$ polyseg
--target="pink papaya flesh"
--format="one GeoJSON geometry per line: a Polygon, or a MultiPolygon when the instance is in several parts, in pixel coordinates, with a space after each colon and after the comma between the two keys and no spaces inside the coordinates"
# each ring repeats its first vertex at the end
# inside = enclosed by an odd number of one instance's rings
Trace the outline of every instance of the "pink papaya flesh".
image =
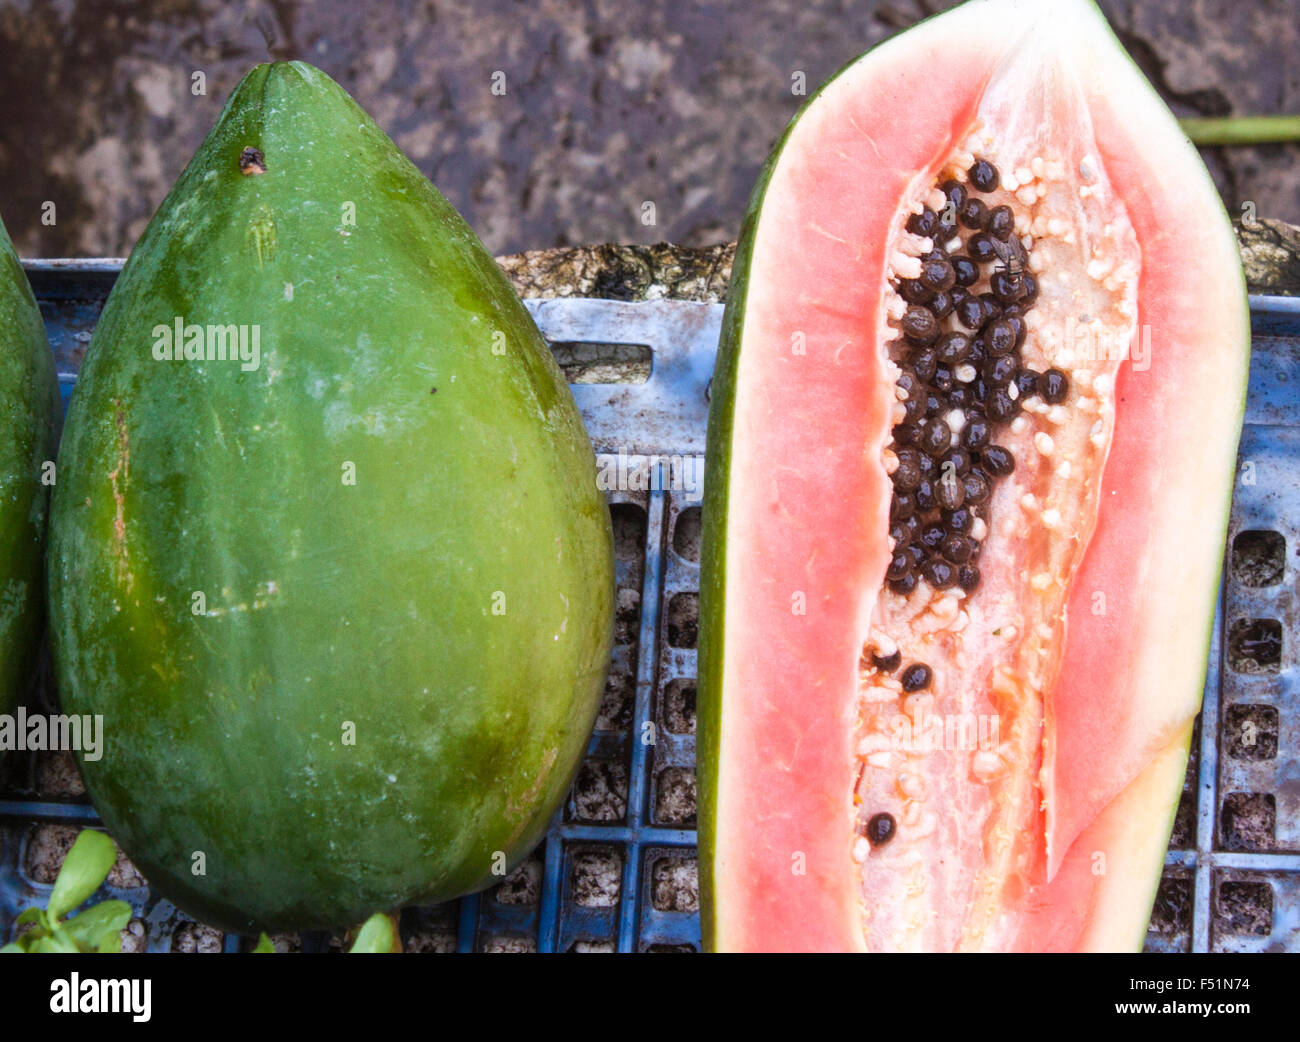
{"type": "Polygon", "coordinates": [[[740,240],[711,398],[700,635],[700,854],[704,942],[715,950],[970,951],[1126,950],[1141,947],[1183,781],[1214,614],[1248,368],[1250,324],[1233,233],[1203,164],[1090,1],[972,0],[880,45],[844,69],[807,103],[776,147],[755,191],[740,240]]]}

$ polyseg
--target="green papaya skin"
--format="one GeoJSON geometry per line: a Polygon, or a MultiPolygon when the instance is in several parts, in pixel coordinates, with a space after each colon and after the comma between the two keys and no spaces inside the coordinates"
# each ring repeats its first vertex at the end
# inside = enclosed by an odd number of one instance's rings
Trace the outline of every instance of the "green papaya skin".
{"type": "Polygon", "coordinates": [[[193,916],[226,930],[326,928],[358,924],[373,912],[482,889],[535,845],[568,787],[594,722],[612,644],[613,552],[608,510],[594,480],[594,457],[572,397],[532,320],[468,225],[349,96],[319,69],[294,61],[250,71],[135,247],[98,324],[70,409],[53,508],[50,564],[51,632],[65,711],[104,714],[104,757],[81,768],[105,824],[154,887],[193,916]],[[184,323],[260,326],[260,361],[164,360],[158,326],[184,323]]]}
{"type": "Polygon", "coordinates": [[[41,631],[44,612],[44,555],[49,487],[43,482],[42,467],[55,456],[59,393],[53,357],[36,301],[4,225],[0,223],[0,470],[0,713],[9,714],[25,693],[41,631]]]}

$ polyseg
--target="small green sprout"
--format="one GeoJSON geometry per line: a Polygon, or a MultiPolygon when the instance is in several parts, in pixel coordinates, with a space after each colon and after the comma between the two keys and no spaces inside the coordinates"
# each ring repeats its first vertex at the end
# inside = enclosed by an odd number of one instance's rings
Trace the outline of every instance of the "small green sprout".
{"type": "Polygon", "coordinates": [[[0,949],[0,953],[119,953],[121,949],[120,931],[130,922],[132,907],[122,900],[110,900],[91,906],[71,918],[66,917],[90,897],[106,879],[116,859],[116,851],[112,841],[106,834],[93,830],[82,830],[78,835],[66,857],[49,898],[48,908],[32,907],[20,914],[16,923],[18,930],[30,923],[34,926],[0,949]]]}
{"type": "Polygon", "coordinates": [[[348,953],[401,953],[401,945],[396,922],[391,916],[381,913],[374,913],[359,929],[348,953]]]}
{"type": "MultiPolygon", "coordinates": [[[[401,948],[397,925],[393,917],[383,913],[374,913],[358,930],[348,953],[401,953],[401,948]]],[[[257,944],[253,949],[253,953],[274,953],[274,948],[268,935],[263,932],[260,936],[257,944]]]]}

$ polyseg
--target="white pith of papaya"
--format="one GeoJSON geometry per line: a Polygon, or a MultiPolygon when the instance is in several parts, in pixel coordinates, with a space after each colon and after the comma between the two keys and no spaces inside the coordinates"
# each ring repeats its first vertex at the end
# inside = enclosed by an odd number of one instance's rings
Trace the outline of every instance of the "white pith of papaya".
{"type": "MultiPolygon", "coordinates": [[[[1113,426],[1115,376],[1134,339],[1141,258],[1133,229],[1100,164],[1088,114],[1073,83],[1039,96],[1033,87],[1040,68],[1035,51],[1020,50],[1003,63],[985,89],[974,126],[942,164],[934,183],[904,205],[889,252],[891,282],[920,273],[920,257],[939,243],[902,230],[907,213],[945,205],[937,185],[955,179],[990,206],[1008,205],[1016,215],[1015,237],[1029,250],[1028,267],[1040,279],[1041,293],[1024,316],[1029,331],[1019,357],[1036,372],[1055,368],[1069,373],[1069,397],[1055,404],[1030,396],[1021,413],[994,433],[994,441],[1014,454],[1016,470],[999,481],[975,524],[987,569],[977,590],[935,589],[924,581],[908,595],[882,591],[864,651],[883,641],[899,650],[903,666],[923,661],[934,673],[924,692],[904,693],[895,672],[874,669],[864,653],[859,748],[861,772],[855,792],[862,821],[881,811],[893,815],[897,833],[875,852],[864,835],[854,841],[854,856],[863,866],[868,943],[878,949],[1003,947],[1016,930],[1016,916],[1005,912],[1009,897],[1045,882],[1039,778],[1046,697],[1058,671],[1072,580],[1092,533],[1113,426]],[[965,174],[978,157],[1000,170],[1001,187],[976,193],[965,174]],[[967,842],[983,845],[983,864],[942,856],[967,842]],[[929,890],[941,890],[948,904],[967,903],[965,919],[941,915],[929,890]],[[1063,124],[1074,128],[1061,142],[1042,131],[1063,124]]],[[[890,285],[884,292],[892,324],[907,305],[890,285]]],[[[986,292],[995,265],[985,264],[970,292],[986,292]]],[[[965,417],[956,409],[948,415],[955,447],[965,417]]],[[[895,330],[890,352],[901,362],[910,352],[895,330]]],[[[1140,339],[1132,362],[1143,365],[1140,339]]],[[[898,459],[886,448],[886,471],[898,459]]],[[[950,316],[945,328],[963,328],[950,316]]]]}
{"type": "MultiPolygon", "coordinates": [[[[1182,778],[1187,729],[1197,708],[1226,518],[1213,510],[1190,517],[1184,505],[1228,502],[1248,357],[1244,294],[1231,233],[1204,169],[1090,3],[1037,4],[975,0],[873,50],[839,75],[804,109],[779,146],[754,197],[734,280],[710,427],[727,435],[722,453],[711,438],[701,645],[701,827],[706,939],[717,948],[864,948],[890,945],[870,927],[888,915],[889,895],[851,861],[858,807],[800,789],[800,776],[823,789],[857,784],[858,755],[843,767],[845,725],[859,741],[859,656],[881,614],[889,489],[880,455],[890,442],[892,377],[883,358],[827,380],[796,368],[789,359],[790,333],[801,325],[815,360],[833,364],[865,344],[878,349],[896,336],[881,295],[867,303],[838,267],[886,285],[890,239],[969,134],[1025,32],[1018,76],[1038,61],[1071,78],[1095,131],[1098,166],[1128,210],[1140,253],[1135,272],[1117,280],[1119,296],[1136,286],[1137,324],[1152,327],[1151,370],[1121,366],[1104,394],[1118,403],[1110,466],[1080,464],[1100,485],[1103,507],[1073,571],[1050,575],[1069,621],[1045,620],[1062,664],[1054,688],[1045,669],[1041,727],[1022,747],[1042,746],[1042,763],[1015,771],[1044,804],[1032,848],[1043,864],[1025,877],[1050,914],[1017,914],[1014,893],[1000,898],[998,930],[970,929],[970,907],[932,889],[918,903],[970,947],[1114,948],[1140,944],[1182,778]],[[759,602],[767,586],[788,594],[800,583],[813,621],[759,602]],[[1092,843],[1113,874],[1077,873],[1082,848],[1092,843]],[[761,432],[780,418],[802,465],[761,432]],[[839,478],[810,508],[798,501],[832,472],[839,478]],[[825,497],[856,490],[857,508],[829,509],[825,497]],[[822,448],[789,433],[802,421],[820,431],[822,448]],[[856,164],[870,186],[854,190],[838,166],[856,164]],[[1108,615],[1090,615],[1091,592],[1110,591],[1108,615]],[[1175,430],[1194,466],[1169,462],[1175,430]],[[817,356],[811,348],[818,333],[842,340],[817,356]],[[874,532],[879,545],[862,545],[846,523],[874,532]],[[820,553],[837,557],[837,574],[821,573],[820,553]],[[846,416],[856,394],[855,428],[835,429],[846,416]],[[793,256],[806,272],[787,290],[793,256]],[[766,510],[781,520],[754,532],[766,510]],[[847,206],[810,204],[840,194],[847,206]],[[834,525],[838,542],[816,543],[834,525]],[[842,213],[850,202],[872,214],[842,213]],[[793,554],[800,568],[774,563],[793,554]],[[803,877],[789,863],[801,853],[803,877]],[[823,395],[820,409],[802,399],[823,395]]],[[[1033,106],[989,118],[995,144],[1023,136],[1033,106]]],[[[1043,93],[1055,103],[1069,95],[1058,86],[1043,93]]],[[[948,843],[935,856],[967,857],[948,843]]]]}

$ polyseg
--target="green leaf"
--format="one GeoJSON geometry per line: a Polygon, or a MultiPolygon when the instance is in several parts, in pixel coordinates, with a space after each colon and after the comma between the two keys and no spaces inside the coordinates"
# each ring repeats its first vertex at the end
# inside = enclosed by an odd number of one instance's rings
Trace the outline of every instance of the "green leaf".
{"type": "Polygon", "coordinates": [[[57,921],[88,899],[105,880],[116,859],[116,851],[112,840],[104,833],[92,830],[83,830],[78,835],[63,864],[49,899],[49,914],[52,921],[57,921]]]}
{"type": "Polygon", "coordinates": [[[37,905],[23,911],[16,919],[15,926],[20,927],[33,922],[38,924],[37,928],[49,933],[50,925],[45,910],[37,905]]]}
{"type": "Polygon", "coordinates": [[[78,945],[86,949],[103,950],[104,941],[115,941],[120,950],[120,931],[126,927],[132,915],[132,907],[122,900],[110,900],[90,907],[73,918],[65,921],[61,926],[78,945]]]}
{"type": "Polygon", "coordinates": [[[72,938],[61,928],[56,928],[51,936],[38,938],[29,951],[45,954],[57,954],[78,953],[80,950],[72,938]]]}
{"type": "Polygon", "coordinates": [[[102,937],[96,949],[96,953],[109,954],[120,954],[122,941],[120,932],[116,931],[102,937]]]}
{"type": "Polygon", "coordinates": [[[351,948],[348,953],[392,953],[400,946],[395,924],[391,917],[383,913],[375,913],[361,927],[351,948]]]}
{"type": "Polygon", "coordinates": [[[25,953],[25,951],[18,943],[9,943],[0,948],[0,954],[25,953]]]}
{"type": "Polygon", "coordinates": [[[274,947],[266,933],[261,933],[258,943],[253,949],[253,953],[274,953],[274,947]]]}

